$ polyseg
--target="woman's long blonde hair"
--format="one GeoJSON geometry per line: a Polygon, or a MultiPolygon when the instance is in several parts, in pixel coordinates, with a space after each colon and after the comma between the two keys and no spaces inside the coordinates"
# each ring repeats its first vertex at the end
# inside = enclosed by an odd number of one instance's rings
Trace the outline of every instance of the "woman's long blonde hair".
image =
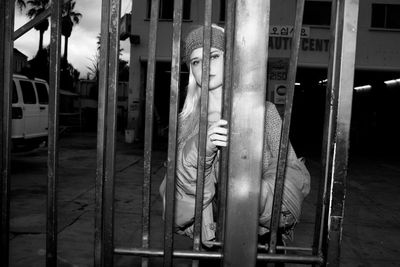
{"type": "Polygon", "coordinates": [[[197,84],[193,75],[191,66],[189,64],[189,79],[187,87],[187,92],[184,104],[181,112],[179,116],[178,144],[180,144],[186,139],[190,137],[190,136],[198,131],[199,116],[199,112],[200,108],[199,106],[201,93],[201,88],[197,84]]]}

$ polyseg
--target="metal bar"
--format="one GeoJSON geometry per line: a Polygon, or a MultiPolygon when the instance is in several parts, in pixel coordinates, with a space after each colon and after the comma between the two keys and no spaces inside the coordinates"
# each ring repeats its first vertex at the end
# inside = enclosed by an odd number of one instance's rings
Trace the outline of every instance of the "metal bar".
{"type": "Polygon", "coordinates": [[[9,266],[9,232],[10,196],[11,155],[10,153],[11,137],[11,126],[12,80],[13,44],[12,35],[14,27],[14,8],[15,4],[13,0],[6,0],[0,2],[0,14],[1,18],[0,29],[0,85],[3,89],[1,93],[3,98],[0,101],[0,126],[1,142],[0,146],[1,182],[1,206],[0,221],[1,225],[0,242],[0,265],[5,267],[9,266]]]}
{"type": "Polygon", "coordinates": [[[183,6],[183,0],[174,0],[174,12],[172,46],[171,78],[170,97],[170,101],[168,147],[168,164],[166,186],[166,197],[164,231],[164,266],[172,266],[173,246],[174,241],[173,237],[174,233],[175,183],[176,165],[177,140],[178,122],[179,97],[180,77],[180,67],[181,63],[180,59],[181,45],[181,37],[182,33],[181,28],[182,24],[183,6]]]}
{"type": "MultiPolygon", "coordinates": [[[[47,19],[51,14],[51,9],[50,7],[46,9],[41,13],[34,18],[29,21],[15,31],[13,35],[13,39],[14,41],[16,40],[30,30],[41,22],[45,19],[47,19]]],[[[62,2],[66,3],[72,0],[65,0],[62,2]]]]}
{"type": "MultiPolygon", "coordinates": [[[[200,111],[200,115],[198,137],[198,142],[197,175],[196,188],[195,211],[195,215],[193,237],[193,251],[199,251],[201,247],[202,218],[204,191],[205,166],[208,120],[208,99],[209,75],[211,43],[211,27],[212,5],[212,0],[206,0],[204,7],[204,17],[203,40],[202,69],[201,88],[200,111]]],[[[198,266],[199,262],[194,260],[192,266],[198,266]]]]}
{"type": "Polygon", "coordinates": [[[30,30],[41,22],[45,19],[47,19],[51,14],[51,9],[50,7],[46,9],[41,13],[34,18],[32,19],[22,26],[15,31],[13,37],[14,41],[16,40],[30,30]]]}
{"type": "MultiPolygon", "coordinates": [[[[305,247],[300,247],[282,246],[276,246],[276,249],[279,250],[304,251],[313,251],[313,248],[305,247]]],[[[222,242],[212,241],[208,241],[207,244],[218,247],[222,247],[223,243],[222,242]]],[[[264,245],[258,244],[257,248],[260,249],[264,249],[268,250],[269,245],[268,244],[264,245]]]]}
{"type": "Polygon", "coordinates": [[[291,255],[271,254],[258,254],[257,256],[257,260],[265,261],[270,262],[274,262],[295,263],[310,264],[315,263],[320,264],[323,262],[323,258],[318,256],[311,256],[291,255]]]}
{"type": "MultiPolygon", "coordinates": [[[[224,75],[224,86],[225,90],[223,90],[222,118],[230,122],[231,100],[231,93],[232,83],[231,85],[232,75],[233,40],[234,28],[235,0],[228,0],[226,3],[226,9],[225,13],[226,15],[225,32],[224,75]]],[[[229,147],[222,147],[220,155],[220,169],[219,171],[220,175],[218,183],[218,210],[217,233],[217,240],[223,242],[224,238],[224,230],[226,198],[228,174],[228,165],[229,147]]]]}
{"type": "Polygon", "coordinates": [[[106,147],[106,127],[107,101],[106,101],[108,93],[108,73],[109,67],[108,63],[109,53],[109,42],[108,27],[110,19],[109,17],[110,11],[108,0],[103,0],[102,3],[101,26],[100,62],[99,64],[100,68],[99,73],[98,112],[97,135],[97,161],[95,187],[95,221],[94,244],[94,266],[102,266],[103,256],[103,220],[102,222],[103,214],[103,185],[106,147]]]}
{"type": "MultiPolygon", "coordinates": [[[[272,262],[301,263],[306,264],[318,263],[319,264],[323,262],[322,257],[316,256],[285,255],[275,254],[268,254],[260,253],[256,255],[257,260],[272,262]]],[[[174,250],[173,256],[179,258],[202,259],[223,259],[223,254],[219,252],[194,251],[180,250],[174,250]]],[[[119,247],[114,250],[116,254],[125,255],[145,256],[162,257],[164,252],[163,250],[157,249],[130,248],[119,247]]],[[[252,266],[250,265],[244,265],[247,266],[252,266]]]]}
{"type": "Polygon", "coordinates": [[[328,252],[326,256],[326,262],[327,266],[340,266],[340,250],[344,213],[344,208],[347,168],[352,103],[355,62],[359,0],[349,1],[340,0],[338,7],[338,23],[336,23],[338,36],[334,56],[335,67],[334,76],[337,93],[337,103],[334,109],[337,109],[336,122],[334,130],[333,156],[331,161],[333,161],[330,191],[329,205],[330,209],[328,223],[328,233],[327,244],[328,252]]]}
{"type": "Polygon", "coordinates": [[[337,1],[332,1],[331,22],[331,30],[329,54],[328,77],[328,86],[326,91],[325,106],[324,124],[322,148],[321,158],[322,172],[322,178],[319,184],[315,224],[313,246],[315,255],[326,255],[326,251],[322,251],[322,247],[326,244],[325,234],[327,229],[327,218],[326,214],[328,209],[327,205],[328,203],[328,182],[331,175],[332,159],[333,130],[336,114],[335,116],[333,108],[335,105],[335,91],[331,89],[336,88],[336,86],[333,77],[334,67],[333,69],[336,45],[334,45],[336,41],[337,31],[336,22],[337,24],[337,1]]]}
{"type": "MultiPolygon", "coordinates": [[[[157,37],[158,24],[159,4],[160,1],[156,0],[152,0],[151,5],[151,16],[149,34],[149,40],[148,61],[147,70],[146,93],[146,111],[144,150],[144,172],[142,192],[142,248],[148,248],[149,244],[150,234],[149,230],[150,220],[150,209],[151,177],[151,173],[153,130],[154,93],[155,77],[157,37]]],[[[148,258],[142,258],[142,266],[144,267],[148,265],[148,258]]]]}
{"type": "Polygon", "coordinates": [[[227,200],[223,266],[255,266],[257,250],[257,239],[259,212],[260,183],[262,174],[262,165],[264,130],[267,62],[268,54],[268,39],[270,8],[270,1],[258,0],[236,1],[235,32],[233,61],[232,102],[231,118],[229,130],[229,174],[227,200]]]}
{"type": "Polygon", "coordinates": [[[291,46],[290,60],[288,74],[288,82],[289,80],[288,90],[286,96],[285,109],[281,133],[280,146],[278,156],[277,172],[276,176],[272,214],[270,230],[269,253],[276,253],[277,232],[279,225],[281,208],[283,196],[284,183],[289,143],[289,135],[292,111],[293,100],[297,67],[300,42],[300,38],[302,25],[304,6],[304,0],[296,0],[296,13],[294,25],[294,31],[291,46]]]}
{"type": "MultiPolygon", "coordinates": [[[[146,249],[142,248],[127,248],[119,247],[114,250],[116,254],[127,255],[135,255],[144,256],[151,257],[149,256],[156,257],[163,257],[165,252],[161,249],[156,249],[150,248],[146,249]]],[[[218,252],[191,251],[187,250],[174,250],[173,252],[173,256],[176,257],[182,258],[199,259],[220,259],[222,256],[222,254],[218,252]]]]}
{"type": "Polygon", "coordinates": [[[120,4],[121,0],[109,0],[109,12],[108,39],[109,43],[108,74],[107,80],[108,80],[107,104],[106,119],[106,137],[105,162],[103,186],[103,254],[103,266],[113,266],[114,233],[114,214],[115,162],[116,136],[116,122],[117,100],[118,78],[119,44],[120,4]]]}
{"type": "Polygon", "coordinates": [[[59,115],[59,103],[61,48],[61,25],[62,5],[62,1],[52,1],[51,6],[51,23],[50,46],[50,61],[49,86],[51,89],[49,92],[49,120],[48,151],[48,160],[47,201],[47,214],[46,237],[46,266],[57,266],[57,196],[59,152],[58,137],[59,115]]]}
{"type": "MultiPolygon", "coordinates": [[[[134,88],[135,86],[135,76],[136,72],[133,67],[129,67],[128,96],[128,100],[129,106],[126,118],[127,120],[127,129],[134,130],[135,136],[138,136],[138,129],[140,124],[138,118],[141,117],[141,105],[142,107],[141,92],[135,92],[134,88]],[[135,112],[132,111],[135,110],[135,112]]],[[[133,42],[133,36],[135,33],[135,27],[130,26],[130,30],[129,43],[130,49],[129,62],[134,62],[136,58],[135,50],[137,45],[133,42]]],[[[143,2],[137,2],[131,1],[131,22],[130,20],[131,25],[135,25],[136,17],[136,4],[141,5],[139,4],[143,2]]],[[[141,66],[139,66],[140,76],[144,76],[143,75],[140,70],[141,66]]],[[[140,85],[139,88],[143,88],[145,86],[140,85]]],[[[136,90],[141,91],[143,90],[136,90]]]]}

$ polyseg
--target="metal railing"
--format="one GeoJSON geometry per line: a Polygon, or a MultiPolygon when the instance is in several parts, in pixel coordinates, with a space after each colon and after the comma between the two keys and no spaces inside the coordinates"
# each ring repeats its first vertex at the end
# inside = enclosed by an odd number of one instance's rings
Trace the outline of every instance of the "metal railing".
{"type": "MultiPolygon", "coordinates": [[[[182,0],[175,0],[173,25],[167,179],[166,186],[166,205],[164,227],[164,245],[162,250],[150,248],[150,206],[153,116],[155,72],[159,0],[151,0],[146,98],[146,115],[142,212],[142,247],[114,247],[114,189],[116,141],[116,107],[118,77],[120,0],[102,0],[99,92],[98,105],[97,152],[94,266],[112,266],[114,254],[142,256],[142,266],[149,266],[148,257],[164,257],[164,266],[172,266],[174,258],[190,258],[197,267],[200,259],[221,259],[224,266],[254,266],[257,260],[272,262],[293,262],[307,264],[339,266],[339,261],[344,205],[345,184],[347,165],[358,12],[358,1],[334,0],[332,6],[331,38],[322,158],[323,174],[318,201],[313,247],[277,247],[277,236],[283,192],[284,174],[289,143],[289,132],[304,4],[304,0],[297,0],[289,72],[289,84],[284,113],[271,225],[271,238],[263,253],[258,253],[257,241],[259,189],[261,176],[262,150],[261,144],[264,137],[264,119],[270,9],[270,0],[226,0],[226,6],[224,84],[223,109],[222,117],[230,122],[230,132],[247,131],[247,135],[230,135],[230,147],[222,149],[220,161],[219,206],[217,239],[213,244],[220,248],[216,251],[202,251],[201,246],[201,223],[203,196],[203,181],[207,124],[208,80],[212,6],[212,0],[204,0],[204,40],[202,89],[199,134],[199,148],[198,165],[193,250],[174,250],[174,207],[179,95],[181,56],[182,0]],[[302,254],[276,254],[277,249],[302,252],[302,254]],[[238,194],[238,188],[244,186],[255,194],[238,194]],[[247,231],[240,231],[245,224],[247,231]]],[[[12,58],[13,41],[43,19],[51,14],[49,132],[48,153],[48,185],[46,241],[46,266],[56,266],[57,252],[57,204],[58,152],[58,113],[60,70],[61,11],[63,1],[53,0],[49,10],[14,32],[14,0],[5,0],[0,3],[1,20],[0,37],[0,82],[2,89],[0,128],[2,136],[1,149],[1,266],[9,266],[10,161],[12,58]]]]}

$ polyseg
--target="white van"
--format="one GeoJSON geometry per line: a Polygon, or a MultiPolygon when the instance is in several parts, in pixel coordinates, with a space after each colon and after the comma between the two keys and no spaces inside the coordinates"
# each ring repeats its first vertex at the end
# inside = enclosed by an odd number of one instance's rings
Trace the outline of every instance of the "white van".
{"type": "Polygon", "coordinates": [[[12,106],[12,132],[11,136],[12,140],[12,151],[28,150],[36,148],[47,141],[48,133],[48,112],[49,94],[48,96],[49,87],[46,81],[38,78],[30,79],[26,76],[14,74],[13,79],[12,106]]]}

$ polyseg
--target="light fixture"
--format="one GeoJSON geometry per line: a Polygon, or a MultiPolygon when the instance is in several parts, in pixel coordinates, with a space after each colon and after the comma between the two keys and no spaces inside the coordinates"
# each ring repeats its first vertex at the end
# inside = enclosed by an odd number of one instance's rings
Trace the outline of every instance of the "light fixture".
{"type": "Polygon", "coordinates": [[[372,86],[370,85],[366,85],[362,86],[354,87],[354,90],[358,92],[363,92],[371,90],[372,86]]]}
{"type": "Polygon", "coordinates": [[[318,84],[323,84],[327,82],[329,80],[325,79],[320,81],[319,80],[318,84]]]}
{"type": "Polygon", "coordinates": [[[394,80],[390,80],[384,81],[385,85],[391,87],[396,86],[400,86],[400,79],[392,79],[394,80]]]}

